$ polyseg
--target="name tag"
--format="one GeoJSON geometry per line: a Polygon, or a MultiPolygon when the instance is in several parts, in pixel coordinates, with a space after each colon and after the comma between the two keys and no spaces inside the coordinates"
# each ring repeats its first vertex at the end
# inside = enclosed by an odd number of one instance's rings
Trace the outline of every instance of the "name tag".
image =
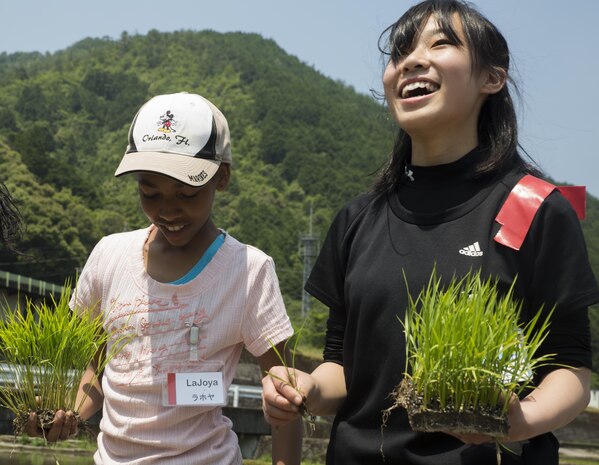
{"type": "Polygon", "coordinates": [[[221,406],[226,404],[226,400],[224,392],[223,376],[222,372],[202,372],[198,373],[168,373],[166,386],[167,392],[165,405],[170,406],[192,405],[199,406],[221,406]]]}

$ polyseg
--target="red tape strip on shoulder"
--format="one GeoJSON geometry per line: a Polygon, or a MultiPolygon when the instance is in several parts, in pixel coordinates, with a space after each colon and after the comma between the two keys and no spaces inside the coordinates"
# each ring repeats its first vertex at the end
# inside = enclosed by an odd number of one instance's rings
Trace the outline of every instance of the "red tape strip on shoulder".
{"type": "Polygon", "coordinates": [[[541,204],[550,193],[557,188],[569,200],[580,219],[584,219],[586,197],[585,186],[571,186],[557,187],[552,184],[531,175],[526,175],[513,188],[497,216],[496,221],[502,226],[494,238],[497,242],[513,249],[519,250],[529,230],[533,220],[541,204]]]}
{"type": "Polygon", "coordinates": [[[573,207],[577,215],[580,220],[584,220],[586,215],[586,190],[585,186],[558,186],[557,188],[564,197],[569,200],[573,207]]]}

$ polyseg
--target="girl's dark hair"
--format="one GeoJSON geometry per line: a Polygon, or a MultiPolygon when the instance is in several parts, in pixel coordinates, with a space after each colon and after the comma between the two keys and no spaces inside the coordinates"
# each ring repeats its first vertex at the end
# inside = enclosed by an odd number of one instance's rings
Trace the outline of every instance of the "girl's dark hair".
{"type": "Polygon", "coordinates": [[[9,250],[16,252],[14,245],[15,241],[21,236],[22,228],[22,218],[8,190],[4,184],[0,182],[0,244],[7,248],[9,250]]]}
{"type": "MultiPolygon", "coordinates": [[[[379,39],[379,50],[388,57],[388,61],[396,62],[411,51],[418,36],[430,17],[434,17],[440,29],[452,43],[462,46],[468,46],[474,73],[478,70],[487,70],[491,72],[502,69],[506,75],[506,85],[497,93],[488,96],[481,109],[478,121],[478,134],[479,146],[489,153],[489,157],[483,160],[477,168],[479,175],[495,172],[509,166],[519,166],[531,173],[539,174],[538,170],[520,156],[518,149],[517,120],[514,106],[507,83],[513,84],[509,74],[510,54],[506,40],[496,27],[470,4],[460,0],[426,0],[412,7],[382,33],[379,39]],[[454,14],[460,18],[467,44],[463,44],[453,26],[454,14]]],[[[402,175],[405,163],[411,159],[411,138],[403,129],[399,127],[389,161],[381,170],[373,189],[375,193],[382,193],[393,187],[402,175]]]]}

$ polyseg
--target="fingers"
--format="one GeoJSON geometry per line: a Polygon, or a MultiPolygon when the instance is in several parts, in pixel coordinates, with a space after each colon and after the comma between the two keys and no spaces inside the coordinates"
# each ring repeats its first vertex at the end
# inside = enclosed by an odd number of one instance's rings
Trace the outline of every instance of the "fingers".
{"type": "Polygon", "coordinates": [[[263,409],[265,418],[268,423],[274,426],[281,426],[285,425],[301,416],[300,410],[300,406],[304,400],[295,387],[291,383],[285,370],[277,370],[277,367],[262,379],[263,391],[263,409]]]}
{"type": "Polygon", "coordinates": [[[265,402],[263,405],[263,411],[265,420],[272,426],[284,426],[302,416],[301,415],[298,408],[294,406],[292,407],[296,410],[289,410],[285,408],[280,408],[274,405],[265,402]]]}
{"type": "Polygon", "coordinates": [[[73,438],[77,436],[79,432],[78,429],[79,423],[78,419],[75,414],[71,411],[67,411],[67,424],[69,425],[67,438],[73,438]]]}
{"type": "Polygon", "coordinates": [[[65,440],[73,437],[77,432],[77,419],[72,411],[65,412],[59,409],[55,414],[50,431],[46,433],[46,437],[49,442],[55,442],[59,440],[65,440]]]}
{"type": "Polygon", "coordinates": [[[38,427],[38,420],[36,412],[30,412],[28,420],[25,426],[24,431],[28,436],[33,437],[37,437],[42,435],[41,431],[38,427]]]}
{"type": "Polygon", "coordinates": [[[70,410],[66,412],[62,410],[59,410],[55,412],[54,418],[48,429],[42,430],[39,426],[38,415],[34,412],[30,412],[29,419],[25,427],[25,433],[32,437],[44,437],[49,442],[56,442],[60,440],[65,440],[74,437],[78,431],[77,419],[74,413],[70,410]]]}
{"type": "Polygon", "coordinates": [[[299,407],[304,400],[301,394],[301,383],[297,376],[303,373],[297,370],[289,370],[284,367],[275,367],[262,379],[263,389],[268,395],[269,400],[273,400],[276,394],[279,394],[278,400],[284,404],[283,400],[287,400],[287,402],[299,407]]]}

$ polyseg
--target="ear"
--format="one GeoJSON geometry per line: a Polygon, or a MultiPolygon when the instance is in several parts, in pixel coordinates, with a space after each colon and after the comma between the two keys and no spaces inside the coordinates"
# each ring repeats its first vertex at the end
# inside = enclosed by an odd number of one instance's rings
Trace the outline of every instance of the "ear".
{"type": "Polygon", "coordinates": [[[495,94],[502,90],[506,83],[507,73],[505,69],[501,68],[494,68],[485,73],[486,75],[485,80],[482,87],[481,92],[485,94],[495,94]]]}
{"type": "Polygon", "coordinates": [[[219,192],[225,190],[228,185],[230,177],[230,165],[227,163],[222,163],[219,167],[217,174],[217,181],[216,188],[219,192]]]}

